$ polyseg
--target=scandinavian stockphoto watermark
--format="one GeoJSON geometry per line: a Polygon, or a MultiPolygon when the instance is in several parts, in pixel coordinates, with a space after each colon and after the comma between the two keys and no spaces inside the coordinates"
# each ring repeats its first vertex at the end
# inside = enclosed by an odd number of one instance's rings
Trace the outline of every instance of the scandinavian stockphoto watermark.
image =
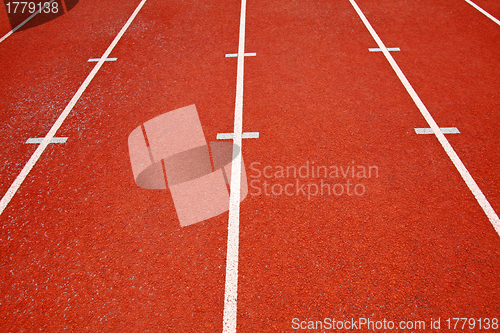
{"type": "Polygon", "coordinates": [[[379,170],[378,166],[370,165],[358,165],[353,161],[348,165],[318,165],[313,161],[307,161],[301,165],[264,165],[259,162],[253,162],[250,166],[250,195],[255,196],[261,195],[278,197],[282,195],[291,196],[307,196],[308,201],[317,196],[363,196],[367,191],[366,179],[379,178],[379,170]]]}

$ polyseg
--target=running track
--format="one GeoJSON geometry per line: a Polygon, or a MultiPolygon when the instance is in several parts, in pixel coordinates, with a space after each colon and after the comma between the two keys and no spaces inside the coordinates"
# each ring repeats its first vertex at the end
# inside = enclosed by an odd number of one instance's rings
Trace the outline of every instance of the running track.
{"type": "MultiPolygon", "coordinates": [[[[276,191],[290,183],[319,183],[321,178],[257,178],[257,168],[311,164],[318,166],[377,166],[378,177],[348,179],[365,187],[364,195],[288,195],[255,195],[255,189],[240,203],[237,308],[237,332],[292,332],[292,319],[308,320],[367,318],[372,320],[417,321],[441,318],[442,329],[446,318],[500,318],[500,239],[492,224],[434,135],[417,135],[414,129],[429,126],[382,52],[368,52],[378,46],[349,1],[247,1],[245,52],[255,52],[257,56],[244,58],[243,132],[259,132],[259,139],[243,139],[243,158],[249,179],[276,185],[276,191]]],[[[65,144],[50,143],[0,216],[0,332],[65,331],[122,332],[222,332],[223,326],[229,213],[180,229],[169,192],[139,189],[132,178],[127,143],[128,134],[139,124],[162,113],[196,103],[207,141],[215,141],[218,133],[233,132],[238,60],[224,55],[238,52],[241,2],[195,1],[171,2],[148,0],[110,54],[117,62],[105,62],[55,135],[68,138],[65,144]]],[[[500,26],[463,0],[379,1],[357,0],[357,4],[386,46],[401,48],[390,53],[438,125],[458,128],[460,133],[445,136],[497,214],[500,210],[500,111],[500,26]]],[[[101,57],[141,1],[109,1],[81,0],[72,11],[46,24],[16,33],[0,43],[0,141],[0,188],[3,197],[38,146],[25,143],[28,138],[45,136],[96,64],[86,60],[101,57]]],[[[495,18],[500,18],[500,5],[494,0],[474,1],[495,18]]],[[[0,36],[10,31],[4,7],[0,6],[0,36]]],[[[328,182],[346,183],[342,177],[328,182]]]]}

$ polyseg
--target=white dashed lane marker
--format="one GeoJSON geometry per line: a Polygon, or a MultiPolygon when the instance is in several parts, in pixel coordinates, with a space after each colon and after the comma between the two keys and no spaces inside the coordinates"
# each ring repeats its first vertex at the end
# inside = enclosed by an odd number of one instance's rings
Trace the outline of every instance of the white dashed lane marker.
{"type": "MultiPolygon", "coordinates": [[[[233,53],[231,54],[226,54],[225,57],[236,57],[236,58],[238,57],[238,53],[233,53]]],[[[244,53],[244,56],[256,56],[256,53],[244,53]]]]}
{"type": "MultiPolygon", "coordinates": [[[[232,134],[234,133],[218,133],[217,136],[217,140],[232,140],[234,135],[232,134]]],[[[243,133],[242,134],[242,139],[259,138],[259,132],[245,132],[243,133]]]]}
{"type": "MultiPolygon", "coordinates": [[[[98,62],[102,59],[100,58],[91,58],[93,59],[89,59],[88,62],[98,62]]],[[[107,58],[103,61],[117,61],[117,58],[107,58]]]]}
{"type": "MultiPolygon", "coordinates": [[[[455,127],[442,127],[440,128],[443,134],[458,134],[460,133],[458,129],[455,127]]],[[[416,135],[417,134],[434,134],[434,132],[432,128],[415,128],[416,135]]]]}
{"type": "MultiPolygon", "coordinates": [[[[66,143],[68,137],[52,137],[49,143],[66,143]]],[[[26,144],[41,144],[44,138],[29,138],[26,142],[26,144]]]]}
{"type": "MultiPolygon", "coordinates": [[[[380,48],[369,48],[369,51],[372,52],[382,52],[382,49],[380,48]]],[[[388,51],[400,51],[400,48],[396,47],[394,48],[387,48],[388,51]]]]}

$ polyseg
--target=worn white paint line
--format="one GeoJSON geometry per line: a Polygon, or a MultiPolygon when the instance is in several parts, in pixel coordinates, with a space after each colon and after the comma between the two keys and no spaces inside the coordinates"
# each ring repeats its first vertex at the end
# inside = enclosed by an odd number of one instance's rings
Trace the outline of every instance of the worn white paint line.
{"type": "Polygon", "coordinates": [[[0,39],[0,43],[2,42],[19,29],[34,17],[47,7],[50,6],[51,3],[55,1],[56,0],[50,0],[50,1],[45,3],[43,7],[39,8],[40,9],[36,11],[21,23],[1,38],[0,39]]]}
{"type": "MultiPolygon", "coordinates": [[[[233,53],[231,54],[226,54],[225,57],[238,57],[238,53],[233,53]]],[[[244,53],[245,56],[256,56],[256,53],[244,53]]]]}
{"type": "MultiPolygon", "coordinates": [[[[93,59],[89,59],[88,62],[97,62],[102,59],[98,58],[91,58],[93,59]]],[[[117,61],[117,58],[107,58],[103,61],[117,61]]]]}
{"type": "MultiPolygon", "coordinates": [[[[53,137],[50,141],[49,143],[66,143],[68,137],[53,137]]],[[[38,144],[42,142],[44,138],[29,138],[26,142],[26,144],[38,144]]]]}
{"type": "MultiPolygon", "coordinates": [[[[369,48],[369,52],[382,52],[382,49],[378,48],[369,48]]],[[[387,48],[388,51],[400,51],[400,48],[396,47],[397,48],[387,48]]]]}
{"type": "Polygon", "coordinates": [[[440,143],[474,196],[492,224],[499,236],[500,234],[500,220],[498,216],[463,163],[460,159],[433,118],[411,85],[379,37],[354,0],[349,0],[359,16],[382,51],[400,80],[434,133],[440,143]]]}
{"type": "Polygon", "coordinates": [[[468,3],[490,19],[497,24],[500,25],[500,20],[497,19],[480,7],[473,2],[469,0],[464,0],[468,3]]]}
{"type": "Polygon", "coordinates": [[[2,37],[0,39],[0,43],[4,41],[6,39],[11,35],[13,34],[14,30],[12,30],[10,31],[2,37]]]}
{"type": "Polygon", "coordinates": [[[238,54],[237,61],[237,76],[233,138],[233,143],[241,147],[239,154],[236,148],[233,151],[233,158],[231,170],[231,176],[229,208],[228,231],[225,286],[223,321],[223,333],[235,333],[237,325],[237,302],[238,280],[239,240],[240,206],[242,155],[242,128],[243,106],[243,96],[245,45],[245,28],[246,6],[246,0],[241,0],[241,5],[238,54]]]}
{"type": "Polygon", "coordinates": [[[125,24],[94,68],[82,84],[62,113],[58,118],[31,157],[9,188],[3,197],[0,202],[0,215],[1,215],[23,182],[53,138],[60,127],[86,89],[118,42],[131,24],[147,0],[142,0],[132,15],[125,24]]]}
{"type": "MultiPolygon", "coordinates": [[[[458,129],[455,127],[442,127],[440,128],[443,134],[458,134],[460,133],[458,129]]],[[[434,134],[434,130],[433,132],[432,128],[416,128],[414,129],[417,135],[418,134],[434,134]]]]}
{"type": "MultiPolygon", "coordinates": [[[[217,140],[229,140],[233,139],[233,133],[218,133],[217,136],[217,140]]],[[[245,132],[243,133],[242,134],[242,139],[259,138],[259,132],[245,132]]]]}

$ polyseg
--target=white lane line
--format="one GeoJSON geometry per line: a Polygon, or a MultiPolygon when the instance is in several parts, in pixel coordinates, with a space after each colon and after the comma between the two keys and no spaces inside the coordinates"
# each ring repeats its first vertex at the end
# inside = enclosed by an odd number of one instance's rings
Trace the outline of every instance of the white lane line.
{"type": "Polygon", "coordinates": [[[231,172],[230,197],[229,208],[228,231],[225,286],[223,324],[223,333],[235,333],[237,325],[237,307],[238,273],[239,241],[240,194],[241,190],[242,138],[243,95],[244,71],[245,28],[246,6],[246,0],[241,0],[241,5],[238,54],[237,61],[237,78],[234,121],[234,132],[233,143],[241,148],[239,153],[234,148],[231,172]]]}
{"type": "Polygon", "coordinates": [[[463,163],[460,159],[427,109],[391,55],[354,0],[349,0],[359,16],[382,51],[416,105],[425,119],[456,168],[482,208],[498,234],[500,235],[500,220],[498,216],[495,212],[475,181],[470,174],[463,163]]]}
{"type": "Polygon", "coordinates": [[[500,20],[497,19],[480,7],[473,2],[469,0],[464,0],[468,3],[490,19],[497,24],[500,25],[500,20]]]}
{"type": "MultiPolygon", "coordinates": [[[[369,48],[369,52],[382,52],[382,49],[378,48],[369,48]]],[[[397,48],[387,48],[388,51],[400,51],[400,48],[396,47],[397,48]]]]}
{"type": "Polygon", "coordinates": [[[128,20],[98,62],[82,84],[62,113],[58,118],[31,157],[9,188],[3,197],[0,202],[0,215],[1,215],[25,179],[53,138],[60,127],[86,89],[118,42],[126,31],[144,4],[148,0],[142,0],[128,20]]]}
{"type": "MultiPolygon", "coordinates": [[[[458,134],[460,133],[458,129],[455,127],[442,127],[440,128],[443,134],[458,134]]],[[[414,129],[417,135],[418,134],[434,134],[434,130],[433,132],[432,128],[416,128],[414,129]]]]}
{"type": "Polygon", "coordinates": [[[55,1],[56,0],[52,0],[48,2],[45,2],[44,6],[39,9],[17,26],[1,38],[0,39],[0,43],[2,42],[29,21],[47,7],[50,6],[51,3],[55,1]]]}
{"type": "MultiPolygon", "coordinates": [[[[238,57],[238,53],[232,53],[230,54],[226,54],[225,57],[238,57]]],[[[244,53],[244,56],[256,56],[256,53],[244,53]]]]}
{"type": "MultiPolygon", "coordinates": [[[[91,58],[93,59],[89,59],[88,62],[97,62],[102,59],[100,58],[91,58]]],[[[117,58],[107,58],[103,61],[117,61],[117,58]]]]}
{"type": "MultiPolygon", "coordinates": [[[[66,143],[68,137],[53,137],[50,141],[49,143],[66,143]]],[[[42,142],[44,138],[29,138],[26,142],[26,144],[38,144],[42,142]]]]}
{"type": "MultiPolygon", "coordinates": [[[[259,138],[259,132],[245,132],[243,133],[242,134],[242,139],[259,138]]],[[[217,140],[228,140],[233,139],[233,133],[218,133],[217,136],[217,140]]]]}

